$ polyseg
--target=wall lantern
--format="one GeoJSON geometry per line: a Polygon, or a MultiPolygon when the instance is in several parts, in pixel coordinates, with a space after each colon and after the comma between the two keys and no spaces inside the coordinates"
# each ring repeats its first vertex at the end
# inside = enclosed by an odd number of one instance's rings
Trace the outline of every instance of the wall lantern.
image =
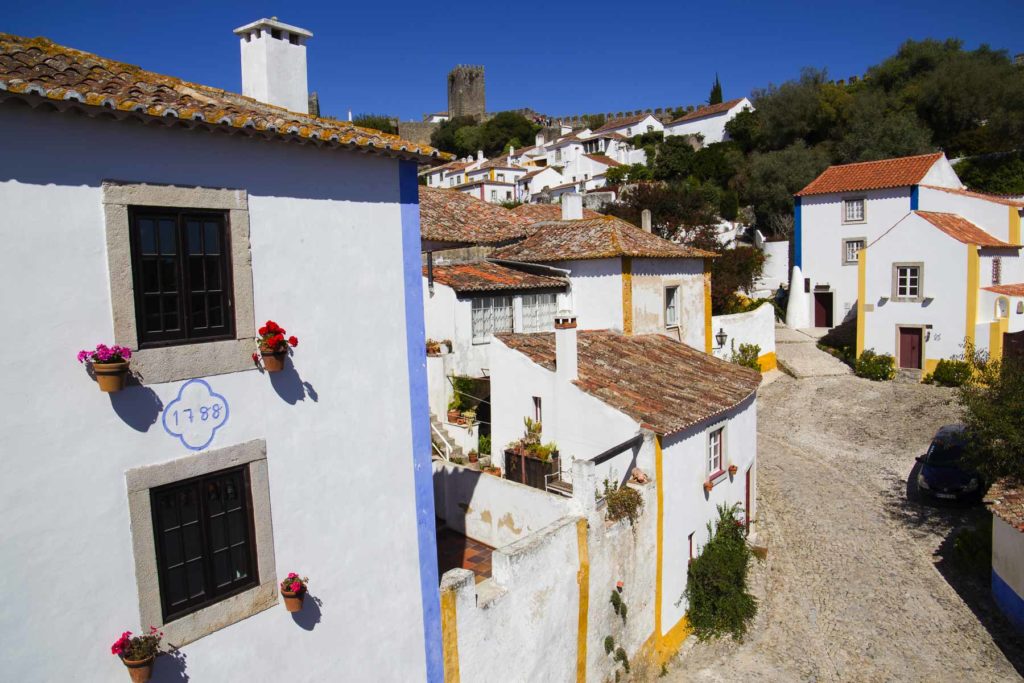
{"type": "Polygon", "coordinates": [[[718,344],[719,348],[721,348],[725,346],[726,341],[728,337],[726,333],[724,332],[724,328],[720,328],[720,331],[714,336],[718,344]]]}

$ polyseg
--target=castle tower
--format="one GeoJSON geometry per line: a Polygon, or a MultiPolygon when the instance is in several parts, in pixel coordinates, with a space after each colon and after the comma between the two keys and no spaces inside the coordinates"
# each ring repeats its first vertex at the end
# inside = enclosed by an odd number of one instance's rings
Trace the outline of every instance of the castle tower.
{"type": "Polygon", "coordinates": [[[448,75],[448,115],[452,118],[460,116],[473,116],[479,120],[483,119],[486,112],[484,66],[457,65],[448,75]]]}

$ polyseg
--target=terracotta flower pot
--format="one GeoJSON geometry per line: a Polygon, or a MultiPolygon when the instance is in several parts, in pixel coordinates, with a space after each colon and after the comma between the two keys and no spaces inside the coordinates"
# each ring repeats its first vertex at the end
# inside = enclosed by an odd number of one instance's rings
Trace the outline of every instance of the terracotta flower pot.
{"type": "Polygon", "coordinates": [[[712,491],[714,486],[710,481],[705,481],[707,482],[704,482],[703,486],[705,493],[709,493],[712,491]]]}
{"type": "Polygon", "coordinates": [[[110,363],[93,363],[93,370],[97,384],[102,392],[110,393],[117,392],[123,389],[128,375],[129,365],[127,361],[110,363]]]}
{"type": "Polygon", "coordinates": [[[736,465],[729,465],[728,470],[730,477],[734,477],[737,474],[738,468],[736,465]]]}
{"type": "Polygon", "coordinates": [[[474,463],[478,462],[480,456],[476,453],[470,452],[468,456],[469,460],[470,463],[474,463]]]}
{"type": "Polygon", "coordinates": [[[281,594],[284,599],[285,607],[288,612],[298,612],[302,609],[305,591],[295,592],[281,590],[281,594]]]}
{"type": "Polygon", "coordinates": [[[132,660],[122,657],[122,661],[128,670],[132,683],[145,683],[149,681],[151,677],[153,664],[156,656],[154,655],[142,660],[132,660]]]}
{"type": "Polygon", "coordinates": [[[281,351],[272,352],[261,349],[262,363],[267,372],[278,372],[284,369],[284,362],[287,352],[281,351]]]}
{"type": "Polygon", "coordinates": [[[447,411],[448,422],[454,424],[461,416],[460,411],[452,409],[447,411]]]}

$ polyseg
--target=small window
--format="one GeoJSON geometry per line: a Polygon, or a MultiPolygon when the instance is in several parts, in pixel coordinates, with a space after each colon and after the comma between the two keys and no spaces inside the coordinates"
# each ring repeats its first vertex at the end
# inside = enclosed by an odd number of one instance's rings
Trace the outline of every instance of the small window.
{"type": "Polygon", "coordinates": [[[992,284],[997,285],[1001,284],[1001,257],[994,257],[992,260],[992,284]]]}
{"type": "Polygon", "coordinates": [[[500,183],[505,181],[505,175],[506,174],[501,173],[497,174],[497,179],[500,183]]]}
{"type": "Polygon", "coordinates": [[[843,265],[855,265],[858,261],[858,255],[865,245],[865,240],[862,238],[857,238],[853,239],[843,239],[843,265]]]}
{"type": "Polygon", "coordinates": [[[542,401],[541,397],[533,396],[534,416],[534,422],[538,423],[538,424],[542,423],[542,401]]]}
{"type": "Polygon", "coordinates": [[[653,132],[654,130],[654,126],[652,125],[647,125],[646,129],[648,133],[653,132]]]}
{"type": "Polygon", "coordinates": [[[691,562],[694,558],[694,533],[696,532],[691,532],[688,536],[688,557],[691,562]]]}
{"type": "Polygon", "coordinates": [[[299,45],[299,35],[294,33],[289,33],[289,42],[293,45],[299,45]]]}
{"type": "Polygon", "coordinates": [[[709,476],[714,476],[722,471],[724,436],[724,428],[719,428],[708,433],[707,460],[707,471],[709,476]]]}
{"type": "Polygon", "coordinates": [[[281,31],[278,29],[271,29],[271,37],[275,39],[281,39],[281,31]]]}
{"type": "Polygon", "coordinates": [[[632,136],[632,129],[630,126],[628,129],[627,127],[626,134],[628,136],[632,136]]]}
{"type": "Polygon", "coordinates": [[[894,286],[893,299],[897,301],[920,301],[922,288],[922,266],[918,264],[894,264],[894,286]]]}
{"type": "Polygon", "coordinates": [[[679,309],[678,311],[679,286],[671,286],[665,288],[665,323],[666,327],[676,327],[679,323],[679,309]]]}
{"type": "Polygon", "coordinates": [[[157,559],[157,569],[164,623],[168,622],[235,594],[258,584],[248,467],[240,467],[152,489],[150,494],[157,559]]]}
{"type": "Polygon", "coordinates": [[[506,196],[506,200],[511,200],[512,198],[512,192],[510,191],[506,191],[505,196],[506,196]]]}
{"type": "Polygon", "coordinates": [[[505,296],[503,297],[480,297],[472,299],[471,311],[472,319],[472,331],[473,343],[488,343],[494,333],[513,332],[513,324],[512,301],[511,297],[505,296]]]}
{"type": "Polygon", "coordinates": [[[490,194],[490,198],[492,202],[497,201],[497,190],[491,190],[490,194]]]}
{"type": "Polygon", "coordinates": [[[231,269],[226,216],[223,212],[205,213],[176,210],[132,209],[130,213],[133,282],[140,348],[234,338],[233,290],[231,284],[231,269]]]}
{"type": "Polygon", "coordinates": [[[862,198],[843,200],[843,223],[850,223],[864,222],[865,218],[865,206],[866,200],[862,198]]]}
{"type": "Polygon", "coordinates": [[[552,293],[522,295],[522,302],[523,332],[540,332],[554,330],[554,318],[557,311],[557,295],[552,293]]]}

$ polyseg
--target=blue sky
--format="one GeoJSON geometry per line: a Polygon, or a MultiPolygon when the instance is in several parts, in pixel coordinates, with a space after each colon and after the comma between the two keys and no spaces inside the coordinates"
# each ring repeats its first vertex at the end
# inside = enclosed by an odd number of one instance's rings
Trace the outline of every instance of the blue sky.
{"type": "Polygon", "coordinates": [[[444,110],[446,73],[457,63],[482,64],[486,67],[488,111],[527,107],[555,115],[695,104],[706,99],[716,71],[720,75],[726,99],[750,94],[751,90],[795,77],[803,66],[825,67],[834,78],[846,78],[887,57],[906,39],[958,37],[972,48],[982,43],[1014,53],[1024,52],[1021,34],[1024,6],[1022,0],[981,0],[966,5],[960,0],[860,0],[856,2],[747,1],[614,3],[446,2],[307,2],[301,4],[254,2],[101,3],[11,3],[0,16],[0,31],[36,36],[171,75],[239,92],[240,86],[239,47],[232,28],[271,15],[314,32],[308,51],[310,88],[319,91],[323,113],[343,117],[347,111],[388,113],[417,121],[424,112],[444,110]]]}

